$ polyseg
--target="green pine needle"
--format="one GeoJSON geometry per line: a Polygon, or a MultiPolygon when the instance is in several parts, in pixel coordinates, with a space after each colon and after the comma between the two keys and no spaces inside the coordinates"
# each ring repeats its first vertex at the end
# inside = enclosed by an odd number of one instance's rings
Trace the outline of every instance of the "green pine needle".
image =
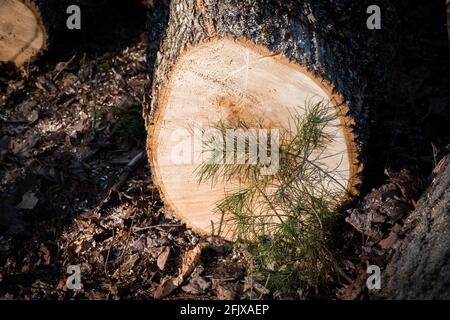
{"type": "MultiPolygon", "coordinates": [[[[337,262],[328,249],[332,227],[338,216],[335,209],[343,200],[346,187],[337,183],[332,169],[326,170],[320,164],[324,159],[322,152],[334,137],[326,130],[337,117],[326,102],[313,103],[306,101],[303,115],[295,114],[291,116],[290,127],[285,129],[280,135],[279,148],[279,169],[275,175],[261,175],[262,164],[217,164],[210,158],[199,166],[196,171],[199,183],[234,182],[241,186],[237,191],[225,194],[223,200],[217,204],[216,210],[223,214],[226,220],[235,226],[234,235],[237,247],[241,249],[249,265],[266,279],[271,289],[283,292],[292,292],[300,288],[304,290],[317,289],[332,277],[336,279],[340,276],[344,276],[337,262]]],[[[222,133],[225,142],[226,128],[247,130],[250,126],[241,119],[233,123],[220,122],[213,126],[222,133]]],[[[204,150],[209,151],[216,149],[220,142],[212,139],[204,143],[204,150]]],[[[250,156],[246,148],[245,159],[248,160],[250,156]]]]}

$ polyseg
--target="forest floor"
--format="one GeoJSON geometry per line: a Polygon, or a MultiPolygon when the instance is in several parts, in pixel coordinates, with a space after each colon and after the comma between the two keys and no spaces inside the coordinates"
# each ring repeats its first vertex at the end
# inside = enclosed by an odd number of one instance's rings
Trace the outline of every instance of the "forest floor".
{"type": "MultiPolygon", "coordinates": [[[[67,61],[38,64],[18,72],[12,70],[0,77],[1,92],[0,129],[0,193],[0,299],[144,299],[159,298],[224,299],[287,298],[269,290],[257,282],[231,245],[219,239],[199,237],[166,212],[153,185],[145,151],[146,132],[140,109],[149,101],[145,41],[139,41],[124,49],[94,57],[73,55],[67,61]],[[80,266],[82,286],[81,290],[69,290],[66,285],[69,266],[80,266]]],[[[348,211],[347,224],[339,230],[339,241],[334,249],[343,259],[344,270],[357,281],[347,287],[335,283],[326,295],[305,296],[302,292],[288,298],[313,298],[336,297],[353,300],[367,295],[365,266],[369,260],[382,263],[386,253],[395,246],[402,221],[412,209],[419,187],[410,172],[391,173],[388,183],[370,192],[357,208],[348,211]]]]}
{"type": "Polygon", "coordinates": [[[146,132],[141,114],[142,105],[148,101],[146,86],[148,79],[145,43],[139,42],[118,52],[104,54],[96,58],[75,55],[65,62],[53,63],[32,67],[19,73],[12,71],[1,76],[1,92],[0,211],[0,298],[51,298],[112,299],[181,297],[230,299],[261,294],[260,286],[246,274],[240,257],[225,243],[213,238],[199,238],[178,221],[167,217],[152,182],[145,151],[146,132]],[[68,290],[66,284],[68,266],[80,266],[82,290],[68,290]],[[175,281],[181,273],[185,273],[183,281],[175,281]]]}

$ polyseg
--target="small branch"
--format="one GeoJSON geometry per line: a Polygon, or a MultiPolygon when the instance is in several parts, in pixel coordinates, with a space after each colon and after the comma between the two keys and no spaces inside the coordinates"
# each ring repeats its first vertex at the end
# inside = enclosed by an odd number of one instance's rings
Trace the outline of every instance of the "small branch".
{"type": "Polygon", "coordinates": [[[127,180],[129,175],[135,168],[144,158],[145,154],[143,150],[142,152],[138,153],[127,165],[123,170],[117,182],[111,187],[111,191],[113,191],[118,192],[119,190],[126,181],[127,180]]]}
{"type": "Polygon", "coordinates": [[[122,172],[115,184],[110,188],[108,192],[106,197],[101,201],[97,208],[97,209],[100,208],[107,203],[110,197],[113,192],[119,192],[119,190],[127,180],[131,172],[136,169],[137,165],[143,160],[145,156],[145,152],[141,151],[130,161],[122,171],[122,172]]]}
{"type": "Polygon", "coordinates": [[[184,226],[181,224],[163,224],[159,225],[151,226],[139,228],[135,228],[131,231],[134,233],[140,232],[153,229],[157,229],[161,231],[166,231],[162,229],[165,228],[172,228],[170,227],[178,228],[184,226]]]}

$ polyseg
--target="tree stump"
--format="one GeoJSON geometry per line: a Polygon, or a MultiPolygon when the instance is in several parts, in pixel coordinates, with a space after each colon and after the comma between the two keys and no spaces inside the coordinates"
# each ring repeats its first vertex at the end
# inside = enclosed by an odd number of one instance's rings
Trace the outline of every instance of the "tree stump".
{"type": "Polygon", "coordinates": [[[81,0],[0,0],[0,62],[12,62],[17,66],[33,61],[61,40],[68,42],[73,41],[82,48],[84,37],[76,38],[82,32],[86,34],[98,34],[98,24],[106,24],[105,29],[109,32],[116,27],[111,25],[112,21],[105,18],[115,10],[118,16],[121,12],[122,7],[126,13],[132,8],[142,5],[141,10],[151,9],[154,1],[146,0],[123,1],[101,0],[96,1],[81,0]],[[82,31],[77,30],[68,30],[66,23],[69,16],[66,9],[73,4],[80,7],[82,31]]]}
{"type": "Polygon", "coordinates": [[[0,5],[0,61],[10,61],[19,66],[34,59],[49,47],[49,43],[53,40],[53,34],[58,32],[58,28],[65,27],[66,9],[64,5],[68,1],[50,0],[1,0],[0,5]]]}
{"type": "MultiPolygon", "coordinates": [[[[192,136],[177,137],[177,132],[194,131],[199,126],[203,129],[218,121],[241,118],[251,123],[262,120],[266,128],[289,127],[289,118],[292,113],[301,113],[307,99],[327,101],[330,111],[336,113],[339,130],[326,152],[340,156],[330,156],[324,165],[345,173],[338,178],[355,194],[364,163],[364,150],[368,137],[371,100],[370,86],[379,81],[378,75],[389,66],[391,52],[386,48],[376,56],[371,53],[387,39],[386,33],[371,32],[366,26],[366,10],[370,3],[364,1],[357,4],[345,0],[334,3],[311,1],[264,1],[175,0],[170,2],[159,1],[149,19],[150,49],[148,59],[152,75],[152,99],[150,108],[144,110],[148,134],[148,148],[154,183],[159,189],[168,210],[174,213],[197,232],[208,235],[221,224],[221,215],[212,213],[215,206],[234,183],[210,185],[198,183],[195,172],[199,164],[198,159],[190,159],[185,163],[175,163],[172,157],[177,144],[189,142],[192,136]]],[[[392,33],[397,27],[395,6],[386,1],[384,5],[388,9],[383,21],[392,33]]]]}

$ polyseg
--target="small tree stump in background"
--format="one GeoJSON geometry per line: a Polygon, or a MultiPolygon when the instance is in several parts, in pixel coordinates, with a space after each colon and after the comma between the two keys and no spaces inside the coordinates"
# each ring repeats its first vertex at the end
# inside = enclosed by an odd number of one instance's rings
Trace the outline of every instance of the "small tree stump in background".
{"type": "MultiPolygon", "coordinates": [[[[89,39],[100,39],[109,36],[114,36],[119,28],[126,29],[132,23],[119,18],[128,16],[133,11],[136,16],[137,10],[146,10],[153,5],[153,1],[148,0],[144,1],[136,0],[122,1],[116,0],[0,0],[0,62],[11,62],[18,66],[31,62],[51,48],[58,47],[59,42],[63,42],[63,46],[69,43],[75,48],[85,48],[85,35],[89,35],[89,39]],[[70,5],[77,5],[80,9],[81,30],[75,29],[68,30],[67,20],[77,12],[67,10],[70,5]],[[112,13],[114,18],[108,18],[112,13]]],[[[121,39],[113,39],[117,42],[121,39]]]]}
{"type": "Polygon", "coordinates": [[[50,37],[49,33],[53,32],[54,26],[61,24],[64,17],[58,9],[62,1],[22,0],[0,0],[0,61],[10,61],[19,66],[26,62],[33,60],[39,54],[48,48],[48,44],[50,37]]]}

